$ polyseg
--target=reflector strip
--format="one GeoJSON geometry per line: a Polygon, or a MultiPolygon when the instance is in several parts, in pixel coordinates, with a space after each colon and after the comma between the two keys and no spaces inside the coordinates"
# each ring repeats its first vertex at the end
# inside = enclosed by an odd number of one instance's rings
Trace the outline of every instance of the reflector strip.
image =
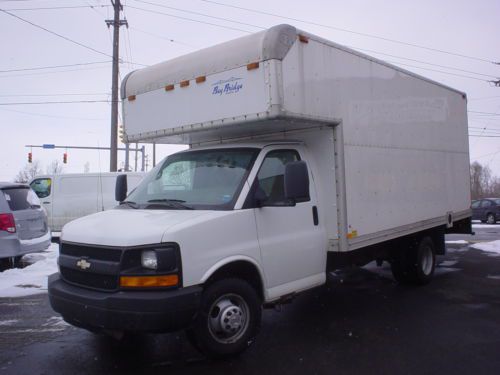
{"type": "Polygon", "coordinates": [[[174,286],[178,285],[179,279],[178,275],[174,274],[173,275],[151,276],[120,276],[120,287],[135,287],[139,288],[156,287],[165,287],[174,286]]]}

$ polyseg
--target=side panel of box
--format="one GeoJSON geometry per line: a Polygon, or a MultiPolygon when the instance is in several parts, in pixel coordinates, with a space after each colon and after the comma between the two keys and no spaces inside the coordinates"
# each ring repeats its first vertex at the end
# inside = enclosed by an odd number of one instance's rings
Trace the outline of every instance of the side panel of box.
{"type": "Polygon", "coordinates": [[[283,61],[284,109],[288,114],[298,113],[311,118],[338,118],[342,120],[344,139],[347,198],[347,219],[352,239],[370,236],[410,224],[418,227],[419,223],[441,217],[444,225],[446,212],[460,213],[468,209],[470,203],[468,161],[468,149],[466,101],[460,93],[351,53],[310,39],[308,44],[296,42],[283,61]]]}

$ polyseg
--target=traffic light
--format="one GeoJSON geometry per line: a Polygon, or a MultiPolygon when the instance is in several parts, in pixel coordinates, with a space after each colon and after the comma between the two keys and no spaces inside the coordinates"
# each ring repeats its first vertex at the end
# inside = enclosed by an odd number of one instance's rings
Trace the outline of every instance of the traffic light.
{"type": "Polygon", "coordinates": [[[125,143],[125,135],[124,128],[121,124],[118,128],[118,137],[121,142],[121,143],[125,143]]]}
{"type": "Polygon", "coordinates": [[[67,153],[64,153],[63,156],[63,163],[66,164],[67,164],[67,153]]]}
{"type": "Polygon", "coordinates": [[[32,154],[30,151],[28,154],[28,163],[32,163],[32,154]]]}

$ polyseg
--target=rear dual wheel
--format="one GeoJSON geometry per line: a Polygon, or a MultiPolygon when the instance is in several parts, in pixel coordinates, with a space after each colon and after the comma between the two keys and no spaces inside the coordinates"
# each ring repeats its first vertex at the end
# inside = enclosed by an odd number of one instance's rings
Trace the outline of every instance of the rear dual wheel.
{"type": "Polygon", "coordinates": [[[399,283],[406,284],[412,284],[423,285],[429,283],[434,273],[436,262],[435,249],[433,241],[430,237],[423,237],[415,244],[410,245],[408,249],[400,249],[391,262],[391,269],[394,277],[399,283]]]}

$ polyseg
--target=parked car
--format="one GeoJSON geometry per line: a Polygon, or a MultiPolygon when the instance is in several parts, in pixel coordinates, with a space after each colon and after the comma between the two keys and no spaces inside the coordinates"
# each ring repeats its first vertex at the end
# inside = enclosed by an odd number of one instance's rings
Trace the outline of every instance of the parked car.
{"type": "Polygon", "coordinates": [[[472,220],[479,220],[484,223],[495,224],[497,220],[500,220],[500,198],[484,198],[484,199],[473,201],[471,205],[472,211],[472,220]]]}
{"type": "Polygon", "coordinates": [[[41,206],[40,200],[30,187],[24,184],[5,182],[0,182],[0,259],[11,258],[19,260],[23,254],[42,251],[49,247],[51,240],[51,234],[48,227],[46,212],[41,206]]]}
{"type": "MultiPolygon", "coordinates": [[[[48,219],[48,223],[53,235],[57,237],[63,226],[70,221],[94,213],[115,207],[117,203],[115,200],[115,190],[116,178],[119,173],[114,172],[110,173],[92,173],[72,174],[44,175],[38,176],[30,182],[30,185],[40,200],[47,213],[48,219]]],[[[141,181],[144,175],[141,171],[140,172],[127,173],[130,191],[141,181]]]]}

